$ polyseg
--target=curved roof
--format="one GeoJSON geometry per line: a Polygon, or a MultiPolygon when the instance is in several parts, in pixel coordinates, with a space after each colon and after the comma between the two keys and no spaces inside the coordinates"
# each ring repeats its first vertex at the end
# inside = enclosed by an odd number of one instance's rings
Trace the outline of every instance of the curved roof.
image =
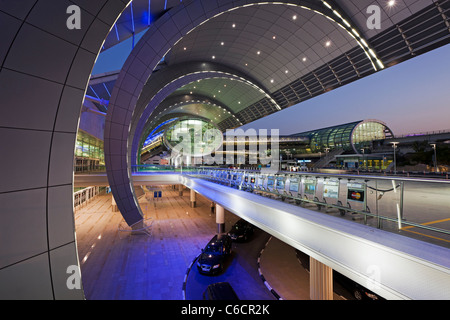
{"type": "MultiPolygon", "coordinates": [[[[344,27],[338,16],[350,23],[365,42],[372,46],[372,41],[402,21],[422,12],[428,13],[433,0],[419,0],[410,4],[400,0],[395,1],[395,5],[389,6],[386,1],[372,1],[369,5],[377,5],[380,9],[382,23],[380,29],[369,29],[366,25],[369,14],[367,10],[369,3],[358,1],[331,0],[326,2],[338,15],[332,14],[328,17],[306,8],[305,4],[311,3],[310,8],[325,1],[281,1],[254,6],[247,6],[226,12],[209,20],[188,34],[169,51],[159,68],[164,68],[171,65],[195,61],[211,61],[230,66],[256,79],[269,89],[276,101],[284,108],[293,105],[373,72],[370,64],[353,36],[344,27]],[[282,2],[298,3],[298,6],[288,5],[282,2]]],[[[163,0],[134,0],[124,11],[105,42],[104,50],[146,29],[161,16],[172,8],[181,4],[177,1],[163,0]]],[[[244,124],[280,110],[264,98],[256,99],[251,90],[223,95],[227,101],[222,101],[214,88],[227,85],[227,80],[221,81],[205,81],[203,87],[191,85],[181,88],[180,92],[215,96],[223,104],[234,111],[244,124]]],[[[88,87],[88,94],[106,100],[110,97],[115,81],[113,80],[88,87]]],[[[237,123],[225,116],[217,123],[222,130],[235,127],[237,123]]],[[[442,4],[445,13],[446,3],[442,4]]]]}
{"type": "MultiPolygon", "coordinates": [[[[389,66],[450,42],[450,36],[447,14],[450,7],[449,0],[444,0],[425,5],[425,0],[417,1],[407,6],[411,8],[422,4],[426,7],[412,15],[406,15],[404,20],[394,26],[387,19],[381,28],[387,28],[370,39],[366,39],[364,34],[350,17],[356,17],[357,13],[345,12],[340,5],[341,1],[327,0],[282,0],[275,2],[288,7],[294,7],[299,10],[313,10],[315,15],[326,16],[335,22],[334,29],[343,28],[354,40],[355,44],[352,49],[334,57],[327,55],[327,50],[321,50],[322,65],[307,73],[281,88],[277,89],[274,81],[269,80],[270,86],[263,77],[269,73],[244,75],[244,79],[256,79],[269,89],[266,97],[238,112],[239,119],[246,123],[319,95],[378,71],[384,66],[389,66]]],[[[173,48],[177,47],[184,39],[192,36],[205,25],[214,30],[214,24],[224,14],[236,14],[250,6],[271,6],[276,3],[258,0],[223,1],[189,0],[181,2],[155,22],[142,37],[123,66],[111,96],[105,124],[105,159],[108,175],[116,177],[129,204],[134,198],[133,191],[127,189],[130,184],[130,166],[136,163],[139,142],[146,126],[136,124],[151,118],[153,110],[176,90],[183,86],[201,78],[198,74],[193,74],[168,86],[164,84],[159,89],[155,86],[156,94],[142,94],[147,81],[158,83],[153,79],[159,76],[164,66],[160,63],[173,48]]],[[[131,222],[141,216],[139,209],[131,202],[131,206],[120,208],[127,222],[131,222]]],[[[324,43],[320,28],[312,36],[329,50],[333,46],[333,40],[324,43]]],[[[365,12],[368,2],[353,1],[355,11],[365,12]]],[[[340,48],[345,48],[345,36],[334,43],[340,48]]],[[[218,124],[221,129],[226,129],[231,126],[226,120],[218,124]]],[[[242,43],[236,49],[257,48],[242,43]]],[[[282,25],[288,20],[283,17],[278,24],[274,21],[273,25],[282,25]]],[[[256,56],[262,56],[265,48],[257,49],[256,56]]],[[[207,58],[216,59],[210,53],[199,62],[205,62],[207,58]]],[[[239,61],[232,61],[235,69],[239,61]]],[[[319,25],[324,27],[328,24],[324,21],[319,25]]],[[[285,65],[290,61],[286,59],[281,62],[285,65]]],[[[292,14],[291,19],[298,21],[292,14]]]]}
{"type": "Polygon", "coordinates": [[[371,142],[371,141],[393,136],[393,132],[384,122],[373,119],[368,120],[358,121],[353,122],[329,127],[295,134],[291,135],[291,137],[307,137],[312,149],[320,150],[326,148],[332,148],[353,149],[353,152],[360,153],[361,148],[367,147],[367,142],[371,142]]]}

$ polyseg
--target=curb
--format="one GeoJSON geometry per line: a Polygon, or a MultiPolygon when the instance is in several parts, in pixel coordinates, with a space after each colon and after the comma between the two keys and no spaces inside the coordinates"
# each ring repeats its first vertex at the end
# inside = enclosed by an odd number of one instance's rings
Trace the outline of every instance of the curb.
{"type": "Polygon", "coordinates": [[[272,238],[271,236],[267,242],[266,242],[265,246],[260,252],[258,256],[257,262],[258,272],[264,284],[267,288],[274,296],[277,300],[283,300],[279,294],[272,288],[265,278],[261,271],[260,264],[260,262],[261,256],[268,244],[272,238]]]}
{"type": "Polygon", "coordinates": [[[186,300],[186,287],[188,275],[189,274],[191,269],[195,262],[198,258],[200,255],[199,253],[193,260],[191,263],[188,267],[186,271],[182,287],[182,293],[183,299],[181,300],[186,300]]]}

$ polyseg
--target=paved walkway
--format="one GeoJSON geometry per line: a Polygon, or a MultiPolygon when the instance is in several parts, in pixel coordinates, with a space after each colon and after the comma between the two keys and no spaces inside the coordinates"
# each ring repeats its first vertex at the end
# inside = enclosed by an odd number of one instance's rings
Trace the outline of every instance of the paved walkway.
{"type": "MultiPolygon", "coordinates": [[[[197,194],[197,208],[190,208],[189,190],[185,190],[183,197],[169,187],[162,187],[162,198],[153,199],[153,192],[149,192],[139,200],[145,218],[152,222],[152,235],[133,235],[119,231],[119,225],[124,224],[120,213],[112,211],[111,194],[99,196],[83,207],[76,210],[75,219],[77,243],[83,283],[86,299],[93,300],[99,299],[114,300],[126,299],[145,300],[183,300],[182,287],[186,271],[194,259],[216,231],[215,215],[211,213],[209,200],[197,194]]],[[[260,270],[269,284],[284,300],[309,300],[309,274],[302,266],[296,256],[294,249],[273,237],[268,243],[260,258],[260,270]]],[[[226,211],[225,220],[227,229],[239,218],[226,211]]]]}
{"type": "MultiPolygon", "coordinates": [[[[173,191],[169,188],[163,188],[163,198],[154,200],[152,194],[139,200],[146,219],[153,218],[152,235],[133,235],[117,230],[123,218],[119,212],[112,212],[111,195],[100,196],[84,207],[76,211],[75,219],[78,250],[86,299],[131,299],[182,300],[182,283],[188,266],[216,231],[215,217],[210,211],[210,202],[202,197],[197,197],[198,208],[189,208],[189,191],[180,197],[177,191],[173,191]]],[[[226,223],[231,225],[234,215],[226,214],[226,223]]]]}

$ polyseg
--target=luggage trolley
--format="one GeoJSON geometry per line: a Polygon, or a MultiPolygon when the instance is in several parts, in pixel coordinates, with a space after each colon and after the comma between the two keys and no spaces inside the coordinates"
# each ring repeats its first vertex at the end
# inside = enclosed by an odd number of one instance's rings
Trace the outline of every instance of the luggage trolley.
{"type": "Polygon", "coordinates": [[[259,194],[264,191],[265,175],[261,174],[260,174],[258,175],[257,175],[255,179],[256,179],[254,187],[254,192],[258,193],[259,194]]]}
{"type": "Polygon", "coordinates": [[[286,197],[285,186],[285,176],[283,175],[277,175],[275,179],[275,190],[276,196],[280,197],[282,201],[284,201],[286,197]]]}
{"type": "Polygon", "coordinates": [[[243,179],[241,184],[241,188],[240,189],[244,191],[248,191],[247,190],[249,187],[249,173],[244,172],[243,175],[243,179]]]}
{"type": "Polygon", "coordinates": [[[256,178],[255,174],[251,174],[250,173],[249,178],[248,184],[247,191],[252,192],[254,191],[256,183],[256,178]]]}
{"type": "MultiPolygon", "coordinates": [[[[342,207],[342,202],[339,200],[340,196],[340,178],[325,178],[323,184],[323,200],[325,204],[330,204],[342,207]]],[[[340,212],[344,211],[345,214],[345,210],[341,209],[339,209],[340,212]]]]}
{"type": "MultiPolygon", "coordinates": [[[[367,205],[367,185],[366,181],[362,180],[355,180],[349,179],[347,182],[347,208],[365,212],[370,213],[370,209],[367,205]]],[[[353,212],[353,220],[357,220],[356,215],[359,213],[353,212]]],[[[368,215],[364,215],[364,220],[366,221],[368,215]]],[[[345,215],[345,211],[343,214],[341,211],[341,215],[345,215]]]]}
{"type": "Polygon", "coordinates": [[[292,199],[297,205],[301,204],[300,183],[300,177],[296,175],[291,175],[287,181],[287,185],[286,188],[288,195],[289,199],[292,199]]]}
{"type": "MultiPolygon", "coordinates": [[[[307,200],[303,202],[310,203],[317,200],[316,199],[317,181],[316,177],[304,177],[304,179],[302,179],[302,186],[303,190],[302,195],[302,199],[307,200]]],[[[305,203],[302,204],[305,205],[305,203]]]]}
{"type": "Polygon", "coordinates": [[[275,180],[273,175],[268,175],[266,181],[267,179],[265,186],[265,192],[269,193],[269,195],[270,197],[273,192],[274,194],[274,188],[275,180]]]}
{"type": "Polygon", "coordinates": [[[244,176],[243,172],[237,172],[236,177],[236,188],[240,190],[242,188],[243,178],[243,174],[244,176]]]}

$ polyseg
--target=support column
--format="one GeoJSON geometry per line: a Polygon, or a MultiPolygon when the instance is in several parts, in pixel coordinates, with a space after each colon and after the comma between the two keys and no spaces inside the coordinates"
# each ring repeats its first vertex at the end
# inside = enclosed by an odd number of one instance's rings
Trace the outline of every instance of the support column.
{"type": "Polygon", "coordinates": [[[225,233],[225,211],[223,207],[217,204],[216,205],[216,222],[218,226],[218,234],[222,234],[225,233]]]}
{"type": "Polygon", "coordinates": [[[184,186],[181,184],[178,185],[179,196],[183,196],[183,192],[184,186]]]}
{"type": "Polygon", "coordinates": [[[190,189],[190,204],[192,208],[195,208],[196,206],[196,192],[192,189],[190,189]]]}
{"type": "Polygon", "coordinates": [[[310,300],[333,300],[333,269],[320,262],[311,257],[310,258],[310,300]]]}

